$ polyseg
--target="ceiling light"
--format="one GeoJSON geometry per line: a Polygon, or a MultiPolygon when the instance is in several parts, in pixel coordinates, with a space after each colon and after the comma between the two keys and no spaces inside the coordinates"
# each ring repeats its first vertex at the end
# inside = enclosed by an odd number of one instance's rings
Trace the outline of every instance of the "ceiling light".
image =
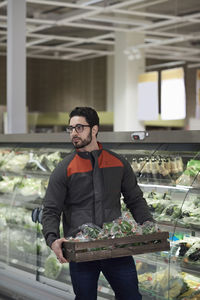
{"type": "Polygon", "coordinates": [[[141,54],[140,50],[134,47],[130,47],[128,48],[123,51],[126,56],[127,54],[128,59],[131,60],[135,60],[133,59],[139,60],[141,58],[141,54]]]}

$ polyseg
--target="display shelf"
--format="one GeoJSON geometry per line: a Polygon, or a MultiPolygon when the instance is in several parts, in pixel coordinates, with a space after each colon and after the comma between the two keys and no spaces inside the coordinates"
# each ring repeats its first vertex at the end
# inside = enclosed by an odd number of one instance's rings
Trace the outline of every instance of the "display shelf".
{"type": "MultiPolygon", "coordinates": [[[[176,157],[182,158],[182,170],[175,170],[171,177],[163,177],[157,174],[158,178],[145,178],[145,172],[139,172],[137,178],[140,188],[143,190],[145,197],[154,190],[157,193],[155,203],[166,204],[170,204],[185,209],[185,205],[192,209],[191,204],[196,206],[197,210],[200,206],[200,202],[199,195],[200,189],[199,178],[195,182],[194,179],[198,177],[198,161],[200,161],[200,140],[199,142],[200,131],[192,132],[150,132],[143,141],[136,141],[131,139],[131,132],[110,133],[99,133],[98,137],[103,146],[123,156],[132,164],[133,159],[137,159],[138,164],[140,158],[151,159],[155,157],[158,161],[170,157],[172,165],[176,157]],[[196,165],[191,166],[195,168],[195,176],[188,177],[186,186],[182,181],[176,181],[187,169],[188,165],[191,161],[196,161],[196,165]]],[[[62,293],[68,291],[72,298],[74,298],[73,291],[70,280],[69,271],[63,269],[60,276],[55,280],[48,278],[44,275],[45,261],[49,255],[44,251],[37,252],[37,237],[41,235],[41,227],[37,233],[37,226],[33,226],[30,230],[25,228],[27,223],[23,221],[23,216],[13,214],[9,216],[15,220],[19,220],[19,224],[10,224],[8,217],[5,224],[0,222],[0,231],[5,227],[13,233],[7,240],[8,244],[1,253],[0,260],[9,267],[9,271],[16,270],[32,276],[32,280],[48,288],[52,288],[62,293]],[[14,229],[25,236],[33,233],[32,242],[32,250],[27,247],[27,251],[18,251],[22,245],[16,245],[19,249],[14,251],[14,246],[9,244],[15,235],[14,229]]],[[[35,155],[41,159],[41,155],[46,156],[54,152],[59,154],[62,158],[73,150],[69,137],[62,133],[51,134],[9,135],[1,137],[0,147],[0,151],[7,151],[6,153],[13,151],[12,155],[27,154],[29,157],[27,161],[33,162],[32,157],[35,155]]],[[[166,252],[156,253],[145,256],[138,255],[134,256],[136,262],[142,262],[144,269],[147,271],[159,272],[166,269],[169,275],[174,267],[187,274],[192,274],[199,278],[200,273],[196,263],[194,264],[185,265],[182,260],[172,256],[172,252],[166,252]]],[[[27,193],[23,196],[18,189],[16,185],[10,194],[0,192],[0,204],[16,213],[21,209],[31,216],[31,210],[36,207],[41,206],[43,199],[44,193],[31,195],[27,193]]],[[[184,219],[178,219],[178,215],[174,214],[169,221],[158,220],[159,226],[161,230],[170,232],[171,237],[175,236],[179,238],[187,236],[200,237],[200,229],[195,223],[197,219],[191,217],[190,215],[184,219]],[[183,223],[188,221],[188,225],[183,223]]],[[[41,170],[36,169],[37,161],[34,168],[34,164],[27,164],[17,165],[15,172],[10,163],[4,170],[0,170],[0,181],[2,176],[15,178],[20,177],[22,181],[26,179],[40,179],[47,182],[52,170],[45,171],[44,164],[41,170]]],[[[168,298],[163,297],[157,288],[151,285],[145,287],[140,282],[140,289],[143,295],[143,299],[154,300],[168,300],[168,298]]],[[[113,293],[106,280],[100,279],[99,284],[99,299],[113,299],[113,293]]],[[[166,285],[170,288],[170,282],[166,281],[166,285]]],[[[51,299],[48,296],[44,299],[51,299]]],[[[46,185],[42,191],[45,191],[46,185]]],[[[161,212],[156,214],[160,216],[161,212]]]]}
{"type": "Polygon", "coordinates": [[[152,254],[151,256],[151,260],[149,260],[149,257],[146,257],[141,254],[139,255],[134,256],[134,258],[136,261],[137,262],[141,262],[146,264],[146,263],[150,265],[155,266],[155,265],[160,268],[160,267],[165,268],[166,268],[169,263],[169,251],[164,258],[163,256],[157,254],[156,256],[156,254],[152,254]]]}
{"type": "Polygon", "coordinates": [[[167,190],[174,190],[184,192],[188,192],[189,190],[193,190],[194,192],[199,191],[200,191],[200,187],[198,188],[197,188],[190,186],[186,186],[178,185],[172,184],[174,183],[164,185],[164,184],[153,183],[152,181],[149,181],[149,183],[142,183],[140,182],[138,183],[141,188],[152,188],[156,189],[155,188],[167,190]]]}
{"type": "Polygon", "coordinates": [[[11,194],[6,194],[0,193],[0,203],[5,206],[10,206],[12,201],[13,201],[12,198],[13,198],[11,194]]]}
{"type": "Polygon", "coordinates": [[[139,287],[143,297],[143,300],[145,296],[148,299],[168,300],[168,298],[164,297],[159,295],[159,293],[156,293],[147,289],[143,288],[144,287],[140,284],[139,283],[139,287]]]}
{"type": "MultiPolygon", "coordinates": [[[[194,231],[192,229],[188,228],[186,228],[183,224],[182,226],[175,224],[173,224],[169,222],[161,222],[163,221],[159,222],[158,223],[161,230],[165,230],[169,232],[174,232],[175,229],[175,232],[181,232],[182,234],[189,235],[193,235],[194,231]]],[[[197,234],[197,231],[196,232],[197,234]]]]}
{"type": "Polygon", "coordinates": [[[193,275],[197,277],[198,279],[199,277],[200,271],[200,267],[199,263],[198,266],[196,263],[190,264],[187,265],[182,262],[180,263],[180,267],[183,273],[184,272],[185,272],[193,275]]]}
{"type": "Polygon", "coordinates": [[[41,178],[48,179],[51,173],[50,171],[43,172],[39,171],[36,171],[26,170],[18,172],[6,171],[1,171],[0,169],[0,176],[14,177],[18,176],[16,177],[33,178],[41,178]]]}
{"type": "MultiPolygon", "coordinates": [[[[6,197],[0,197],[0,204],[1,204],[8,207],[9,209],[13,207],[17,208],[17,207],[19,208],[23,206],[24,209],[30,210],[30,214],[32,210],[37,207],[41,205],[42,201],[41,198],[37,198],[33,201],[34,200],[30,200],[34,202],[35,203],[24,201],[20,196],[17,200],[15,197],[14,201],[13,201],[6,197]]],[[[1,206],[0,208],[1,210],[1,206]]]]}
{"type": "Polygon", "coordinates": [[[177,269],[180,269],[180,272],[183,272],[191,274],[199,278],[200,268],[200,264],[194,263],[196,262],[192,263],[185,264],[181,258],[177,258],[177,257],[173,259],[173,255],[172,257],[169,251],[167,254],[166,252],[166,256],[162,256],[158,254],[153,255],[152,254],[151,259],[149,262],[149,258],[141,255],[134,256],[137,264],[139,262],[151,264],[153,266],[157,265],[159,267],[166,268],[169,263],[174,267],[177,269]]]}

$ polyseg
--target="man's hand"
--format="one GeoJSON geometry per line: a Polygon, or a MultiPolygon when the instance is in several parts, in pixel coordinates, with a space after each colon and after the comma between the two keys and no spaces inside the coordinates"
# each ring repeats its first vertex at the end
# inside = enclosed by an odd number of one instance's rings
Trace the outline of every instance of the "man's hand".
{"type": "Polygon", "coordinates": [[[51,248],[54,252],[56,254],[57,258],[61,264],[69,262],[63,257],[62,247],[62,243],[67,241],[66,240],[65,238],[61,238],[56,240],[52,243],[51,248]]]}

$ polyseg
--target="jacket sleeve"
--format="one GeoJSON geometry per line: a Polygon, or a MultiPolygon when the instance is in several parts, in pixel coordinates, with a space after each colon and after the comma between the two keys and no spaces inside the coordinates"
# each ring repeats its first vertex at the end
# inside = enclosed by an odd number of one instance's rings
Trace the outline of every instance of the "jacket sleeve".
{"type": "Polygon", "coordinates": [[[127,207],[130,211],[132,215],[136,222],[142,224],[147,220],[151,221],[155,221],[154,220],[150,212],[146,201],[143,197],[143,193],[138,185],[136,177],[128,161],[124,159],[123,161],[124,167],[124,172],[122,182],[122,188],[121,190],[124,197],[124,201],[127,207]]]}
{"type": "Polygon", "coordinates": [[[66,168],[62,161],[54,170],[51,175],[49,181],[48,185],[43,204],[42,225],[43,227],[42,231],[48,246],[51,247],[51,245],[56,239],[60,238],[60,232],[59,232],[61,213],[62,213],[67,192],[67,181],[66,168]]]}

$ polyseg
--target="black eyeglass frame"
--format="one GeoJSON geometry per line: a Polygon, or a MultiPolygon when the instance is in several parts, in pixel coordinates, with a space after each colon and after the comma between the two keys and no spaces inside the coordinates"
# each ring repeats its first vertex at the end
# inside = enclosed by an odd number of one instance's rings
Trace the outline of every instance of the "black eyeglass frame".
{"type": "Polygon", "coordinates": [[[85,127],[92,127],[90,125],[78,124],[75,125],[77,126],[67,126],[66,129],[67,134],[68,133],[72,133],[73,131],[74,128],[77,133],[82,133],[83,132],[85,127]]]}

